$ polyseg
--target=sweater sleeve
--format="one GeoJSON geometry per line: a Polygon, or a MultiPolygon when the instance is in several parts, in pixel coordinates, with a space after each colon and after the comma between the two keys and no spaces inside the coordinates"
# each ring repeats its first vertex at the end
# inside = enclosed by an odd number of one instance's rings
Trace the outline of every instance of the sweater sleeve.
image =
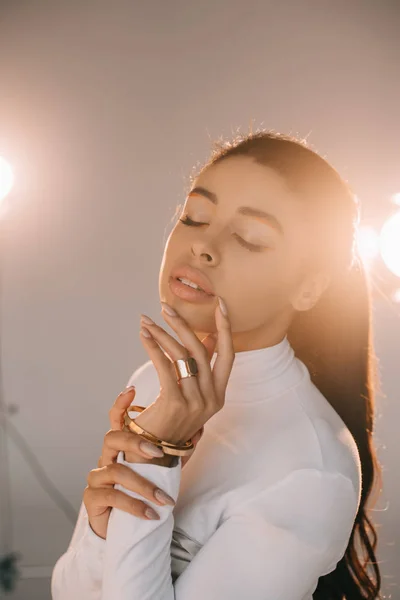
{"type": "MultiPolygon", "coordinates": [[[[146,503],[153,507],[160,516],[160,520],[144,520],[114,507],[111,512],[108,525],[104,563],[102,600],[132,600],[136,598],[160,600],[173,599],[174,595],[171,576],[171,559],[170,548],[174,523],[173,512],[174,506],[168,505],[161,506],[146,499],[146,503]]],[[[175,466],[167,467],[149,463],[130,463],[124,460],[124,453],[120,452],[116,461],[125,465],[152,482],[162,489],[176,501],[178,496],[181,476],[181,457],[176,458],[175,466]]],[[[140,495],[116,483],[115,488],[134,498],[143,499],[140,495]]]]}
{"type": "Polygon", "coordinates": [[[77,521],[68,549],[57,561],[53,569],[51,580],[51,590],[52,600],[68,600],[82,596],[89,600],[101,600],[102,570],[104,561],[105,541],[93,531],[90,525],[85,505],[82,501],[77,521]]]}
{"type": "MultiPolygon", "coordinates": [[[[240,600],[247,598],[254,600],[300,600],[311,597],[320,577],[334,570],[346,549],[358,508],[358,499],[351,480],[339,473],[331,473],[314,469],[298,469],[232,510],[176,581],[172,584],[170,557],[170,545],[173,527],[173,507],[156,507],[162,518],[158,521],[140,521],[139,527],[133,516],[114,509],[106,545],[104,581],[102,600],[135,600],[218,600],[225,598],[240,600]]],[[[154,465],[140,464],[133,467],[165,488],[175,499],[178,490],[180,465],[171,470],[154,465]]]]}
{"type": "MultiPolygon", "coordinates": [[[[52,572],[51,581],[51,588],[52,600],[70,600],[74,598],[85,598],[85,600],[100,600],[101,596],[106,539],[104,540],[93,531],[90,525],[85,505],[82,500],[77,520],[70,543],[67,550],[56,562],[52,572]]],[[[159,386],[159,381],[153,363],[149,360],[137,368],[128,379],[127,387],[133,384],[136,386],[138,403],[146,407],[155,400],[159,386]]]]}

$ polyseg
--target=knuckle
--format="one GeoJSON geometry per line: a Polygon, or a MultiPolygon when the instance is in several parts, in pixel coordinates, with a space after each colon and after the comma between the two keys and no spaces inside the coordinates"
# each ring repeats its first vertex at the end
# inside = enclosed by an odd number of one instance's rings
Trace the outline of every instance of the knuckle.
{"type": "Polygon", "coordinates": [[[84,492],[82,500],[88,514],[90,513],[91,505],[91,496],[87,493],[84,492]]]}
{"type": "Polygon", "coordinates": [[[86,481],[89,487],[90,486],[93,484],[93,470],[90,470],[86,478],[86,481]]]}
{"type": "Polygon", "coordinates": [[[107,468],[110,473],[110,475],[113,480],[120,479],[120,475],[124,473],[126,468],[128,468],[119,463],[115,462],[107,466],[107,468]]]}
{"type": "Polygon", "coordinates": [[[88,486],[93,487],[95,487],[96,482],[98,478],[99,473],[101,472],[103,468],[101,467],[99,468],[95,468],[90,471],[89,472],[86,479],[88,486]]]}
{"type": "Polygon", "coordinates": [[[90,495],[90,489],[88,486],[84,489],[83,494],[83,501],[85,505],[86,506],[87,506],[89,499],[90,495]]]}
{"type": "Polygon", "coordinates": [[[104,442],[107,446],[108,445],[110,444],[110,440],[114,437],[114,430],[111,429],[107,431],[104,437],[104,442]]]}
{"type": "Polygon", "coordinates": [[[98,487],[98,483],[100,475],[107,467],[97,467],[99,468],[95,468],[90,471],[89,472],[86,479],[87,482],[89,487],[98,487]]]}

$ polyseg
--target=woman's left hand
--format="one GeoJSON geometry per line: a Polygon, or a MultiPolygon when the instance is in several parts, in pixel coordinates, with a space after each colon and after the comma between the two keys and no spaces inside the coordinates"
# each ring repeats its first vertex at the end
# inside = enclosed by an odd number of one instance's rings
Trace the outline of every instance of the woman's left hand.
{"type": "Polygon", "coordinates": [[[229,317],[223,315],[217,302],[216,314],[217,340],[208,335],[201,342],[181,316],[169,316],[163,306],[162,315],[169,326],[176,332],[182,343],[178,342],[162,328],[156,324],[147,324],[142,319],[141,326],[149,331],[152,337],[148,338],[141,333],[141,339],[158,373],[160,384],[160,392],[156,400],[134,419],[141,427],[158,438],[173,443],[180,444],[187,441],[198,432],[207,421],[224,406],[226,389],[235,356],[229,317]],[[195,358],[198,368],[198,375],[178,381],[172,361],[190,357],[195,358]],[[218,345],[217,357],[212,370],[210,363],[217,341],[218,345]]]}

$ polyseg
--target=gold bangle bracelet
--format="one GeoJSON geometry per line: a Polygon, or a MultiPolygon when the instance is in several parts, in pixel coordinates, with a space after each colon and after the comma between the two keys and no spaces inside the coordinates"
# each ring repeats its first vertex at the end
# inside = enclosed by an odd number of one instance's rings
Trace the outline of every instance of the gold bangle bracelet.
{"type": "Polygon", "coordinates": [[[194,449],[194,445],[191,439],[180,445],[177,445],[160,439],[145,430],[140,426],[128,415],[128,411],[142,412],[147,407],[143,407],[136,405],[131,405],[126,411],[124,417],[124,423],[126,428],[144,438],[154,444],[163,449],[164,453],[176,456],[186,456],[191,454],[194,449]]]}

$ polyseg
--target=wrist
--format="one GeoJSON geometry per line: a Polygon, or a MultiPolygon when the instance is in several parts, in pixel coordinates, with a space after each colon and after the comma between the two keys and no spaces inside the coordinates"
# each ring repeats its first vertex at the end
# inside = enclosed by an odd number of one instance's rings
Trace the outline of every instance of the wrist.
{"type": "Polygon", "coordinates": [[[165,454],[163,457],[153,459],[153,464],[155,461],[155,464],[171,468],[171,467],[176,466],[179,457],[172,455],[165,454]]]}
{"type": "Polygon", "coordinates": [[[185,430],[184,423],[179,421],[177,417],[166,416],[165,411],[163,411],[154,403],[149,406],[137,416],[134,419],[137,425],[157,438],[163,440],[167,441],[173,444],[181,444],[185,442],[189,439],[189,435],[185,435],[185,430]],[[172,420],[174,424],[171,426],[172,420]]]}
{"type": "Polygon", "coordinates": [[[177,462],[175,459],[179,459],[180,458],[173,455],[164,454],[164,457],[159,457],[151,458],[153,457],[146,458],[137,454],[132,454],[125,452],[125,461],[131,463],[139,463],[156,464],[162,466],[169,467],[176,466],[177,462]]]}

